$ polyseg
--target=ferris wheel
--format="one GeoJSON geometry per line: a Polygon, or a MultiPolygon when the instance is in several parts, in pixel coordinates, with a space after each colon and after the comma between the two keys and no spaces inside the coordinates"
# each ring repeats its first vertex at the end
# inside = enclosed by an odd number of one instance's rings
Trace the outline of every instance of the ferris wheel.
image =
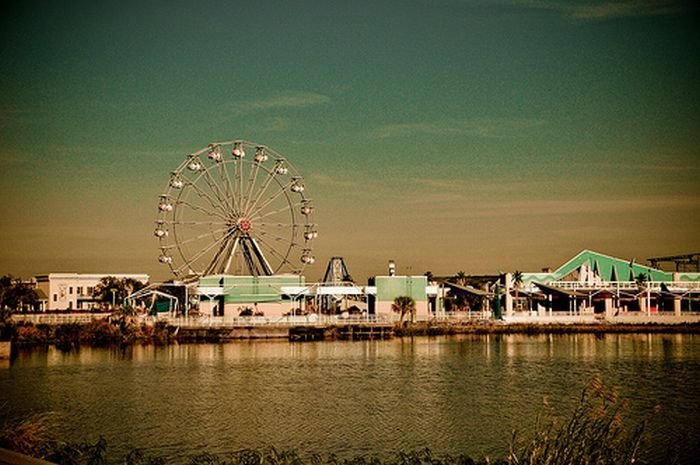
{"type": "Polygon", "coordinates": [[[159,262],[168,265],[175,276],[184,279],[205,275],[222,274],[261,276],[285,273],[301,273],[305,266],[314,262],[311,243],[317,236],[316,226],[312,221],[313,204],[306,194],[303,179],[291,164],[282,155],[263,145],[241,140],[213,143],[191,154],[172,172],[166,190],[160,197],[154,234],[158,238],[160,251],[159,262]]]}

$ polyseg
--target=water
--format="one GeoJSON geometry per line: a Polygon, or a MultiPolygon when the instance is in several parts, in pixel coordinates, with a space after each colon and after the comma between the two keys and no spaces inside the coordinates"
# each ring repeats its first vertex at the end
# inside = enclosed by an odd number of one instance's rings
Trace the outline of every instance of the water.
{"type": "Polygon", "coordinates": [[[669,447],[680,450],[684,463],[693,463],[700,454],[700,336],[696,335],[485,335],[347,342],[290,343],[283,341],[167,346],[136,346],[123,349],[85,348],[67,353],[52,348],[22,352],[7,366],[0,368],[0,401],[14,413],[54,411],[62,417],[62,434],[73,441],[94,441],[104,435],[112,458],[121,457],[135,446],[178,463],[199,452],[225,453],[244,448],[294,449],[302,453],[388,456],[397,451],[428,447],[436,453],[504,456],[513,429],[526,436],[532,430],[537,414],[546,410],[543,400],[564,418],[572,409],[586,384],[597,374],[630,402],[626,419],[630,425],[649,417],[655,453],[661,458],[669,447]]]}

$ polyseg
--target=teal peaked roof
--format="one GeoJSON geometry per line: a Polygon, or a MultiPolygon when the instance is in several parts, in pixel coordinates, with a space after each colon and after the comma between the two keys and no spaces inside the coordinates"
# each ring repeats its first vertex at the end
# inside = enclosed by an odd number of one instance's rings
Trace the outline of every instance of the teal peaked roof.
{"type": "Polygon", "coordinates": [[[673,281],[673,273],[667,272],[636,263],[634,259],[628,260],[613,257],[589,250],[583,250],[552,273],[534,273],[524,274],[524,281],[537,281],[541,282],[554,281],[559,281],[585,265],[589,267],[604,281],[634,281],[639,274],[644,275],[648,281],[662,282],[673,281]]]}

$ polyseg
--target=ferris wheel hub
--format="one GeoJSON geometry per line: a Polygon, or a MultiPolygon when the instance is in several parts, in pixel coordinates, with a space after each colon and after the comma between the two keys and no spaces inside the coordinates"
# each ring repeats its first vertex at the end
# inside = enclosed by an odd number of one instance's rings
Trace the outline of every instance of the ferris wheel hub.
{"type": "Polygon", "coordinates": [[[246,218],[240,218],[237,222],[238,229],[243,232],[248,232],[251,230],[252,224],[250,220],[246,218]]]}

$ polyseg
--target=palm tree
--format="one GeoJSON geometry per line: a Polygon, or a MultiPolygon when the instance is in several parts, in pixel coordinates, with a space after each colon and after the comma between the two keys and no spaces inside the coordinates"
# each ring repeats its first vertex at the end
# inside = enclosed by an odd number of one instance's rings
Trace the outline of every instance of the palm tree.
{"type": "Polygon", "coordinates": [[[413,298],[409,296],[400,296],[395,298],[393,303],[391,307],[393,312],[400,314],[400,318],[399,322],[402,323],[403,319],[406,314],[410,314],[411,322],[413,322],[415,317],[415,302],[413,298]]]}
{"type": "Polygon", "coordinates": [[[455,277],[456,283],[457,284],[461,286],[465,286],[466,282],[467,276],[465,272],[460,270],[456,275],[455,277]]]}
{"type": "Polygon", "coordinates": [[[649,290],[647,284],[649,276],[645,275],[646,274],[640,272],[635,278],[635,282],[637,286],[639,291],[638,295],[640,298],[639,306],[641,311],[648,312],[650,304],[650,299],[649,290]]]}
{"type": "Polygon", "coordinates": [[[117,278],[113,276],[106,276],[96,285],[93,294],[93,298],[101,302],[110,303],[114,306],[121,305],[126,298],[134,292],[143,288],[144,284],[137,280],[130,278],[117,278]]]}
{"type": "Polygon", "coordinates": [[[646,284],[648,279],[646,274],[640,272],[635,278],[635,282],[640,289],[642,289],[646,288],[646,284]]]}
{"type": "Polygon", "coordinates": [[[522,310],[522,305],[519,300],[519,291],[522,287],[523,281],[523,274],[520,270],[513,271],[513,284],[515,291],[515,297],[518,308],[522,310]]]}

